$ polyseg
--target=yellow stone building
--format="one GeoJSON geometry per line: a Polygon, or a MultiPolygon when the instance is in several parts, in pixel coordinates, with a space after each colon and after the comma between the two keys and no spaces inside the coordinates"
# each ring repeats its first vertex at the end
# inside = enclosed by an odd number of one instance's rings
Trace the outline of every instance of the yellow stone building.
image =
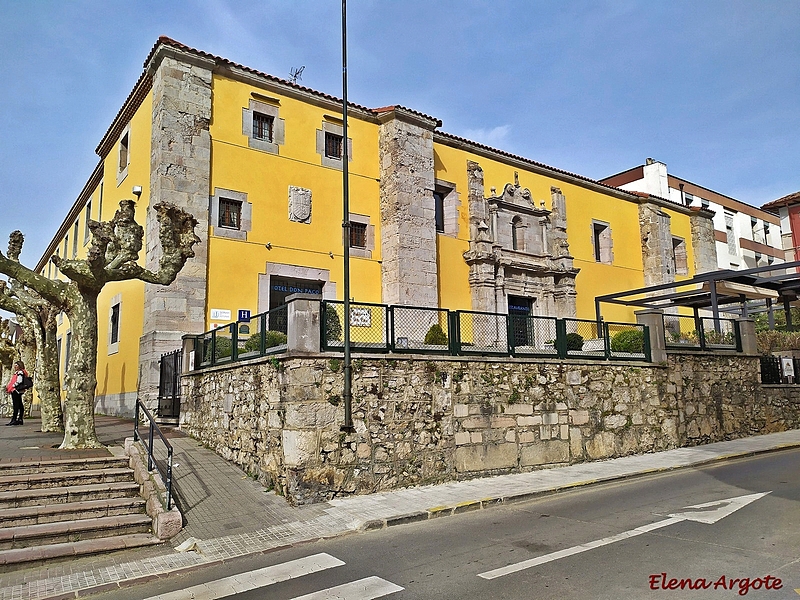
{"type": "MultiPolygon", "coordinates": [[[[342,208],[342,145],[349,144],[352,298],[362,302],[594,318],[594,296],[664,282],[715,268],[714,237],[710,211],[692,211],[667,200],[622,190],[443,132],[437,119],[400,106],[372,109],[356,105],[349,107],[348,140],[342,140],[341,100],[160,37],[145,62],[144,71],[96,149],[101,160],[35,268],[50,277],[63,277],[49,261],[51,255],[84,257],[90,243],[87,220],[109,220],[123,198],[137,199],[136,220],[146,227],[143,264],[156,265],[158,249],[155,217],[148,208],[160,201],[175,202],[198,219],[196,254],[169,289],[131,280],[106,286],[99,304],[98,412],[131,415],[137,394],[152,401],[157,391],[160,354],[179,347],[182,334],[202,332],[236,319],[240,310],[260,313],[283,302],[288,294],[299,291],[341,299],[343,271],[342,208]]],[[[66,317],[59,328],[62,369],[73,342],[66,317]]],[[[604,316],[608,320],[634,321],[627,307],[612,308],[604,316]]]]}

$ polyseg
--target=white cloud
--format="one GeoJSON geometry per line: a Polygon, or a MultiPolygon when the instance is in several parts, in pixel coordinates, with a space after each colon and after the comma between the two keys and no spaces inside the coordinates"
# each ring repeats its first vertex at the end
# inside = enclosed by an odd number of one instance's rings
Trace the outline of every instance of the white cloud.
{"type": "Polygon", "coordinates": [[[463,131],[462,137],[493,147],[502,149],[506,141],[511,128],[510,125],[501,125],[490,129],[485,128],[475,129],[467,129],[463,131]]]}

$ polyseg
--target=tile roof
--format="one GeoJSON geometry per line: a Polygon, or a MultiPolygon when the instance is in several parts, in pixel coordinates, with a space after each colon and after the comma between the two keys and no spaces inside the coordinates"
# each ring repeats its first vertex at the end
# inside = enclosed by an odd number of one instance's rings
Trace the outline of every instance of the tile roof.
{"type": "Polygon", "coordinates": [[[800,203],[800,191],[790,194],[770,202],[763,204],[761,208],[764,210],[786,206],[790,204],[800,203]]]}

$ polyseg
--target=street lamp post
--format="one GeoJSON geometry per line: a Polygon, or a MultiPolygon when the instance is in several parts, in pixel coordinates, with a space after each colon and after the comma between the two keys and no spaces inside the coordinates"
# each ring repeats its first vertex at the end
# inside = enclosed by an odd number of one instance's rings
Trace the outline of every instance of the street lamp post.
{"type": "Polygon", "coordinates": [[[350,239],[349,192],[349,178],[348,127],[347,74],[346,25],[346,0],[342,0],[342,66],[343,88],[342,104],[343,126],[342,150],[343,192],[343,223],[344,297],[344,380],[343,399],[345,414],[341,430],[349,433],[354,431],[352,419],[352,372],[350,339],[350,239]]]}

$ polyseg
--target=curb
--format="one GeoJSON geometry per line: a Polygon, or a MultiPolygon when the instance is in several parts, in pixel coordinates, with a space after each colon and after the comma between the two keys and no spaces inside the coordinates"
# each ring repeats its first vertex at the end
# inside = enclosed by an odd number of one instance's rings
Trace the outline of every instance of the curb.
{"type": "Polygon", "coordinates": [[[623,474],[578,481],[547,489],[504,496],[490,497],[479,500],[462,501],[456,504],[432,507],[426,510],[391,517],[387,519],[369,520],[359,530],[364,532],[379,530],[398,525],[428,520],[505,505],[515,504],[596,484],[627,480],[689,468],[695,468],[727,460],[751,457],[800,447],[800,442],[791,442],[760,450],[749,450],[730,453],[681,465],[659,467],[623,474]]]}
{"type": "Polygon", "coordinates": [[[516,494],[464,501],[451,505],[443,505],[387,518],[367,521],[357,530],[344,531],[324,538],[314,537],[285,544],[264,550],[260,550],[227,558],[213,560],[160,573],[106,583],[73,591],[39,598],[39,600],[74,600],[114,590],[122,589],[145,583],[220,565],[243,558],[266,554],[324,539],[343,536],[352,533],[374,531],[405,524],[418,522],[500,506],[515,504],[595,484],[627,480],[689,468],[699,467],[733,459],[746,458],[800,447],[800,441],[781,444],[768,448],[735,452],[680,465],[653,468],[624,474],[579,481],[543,490],[516,494]]]}

